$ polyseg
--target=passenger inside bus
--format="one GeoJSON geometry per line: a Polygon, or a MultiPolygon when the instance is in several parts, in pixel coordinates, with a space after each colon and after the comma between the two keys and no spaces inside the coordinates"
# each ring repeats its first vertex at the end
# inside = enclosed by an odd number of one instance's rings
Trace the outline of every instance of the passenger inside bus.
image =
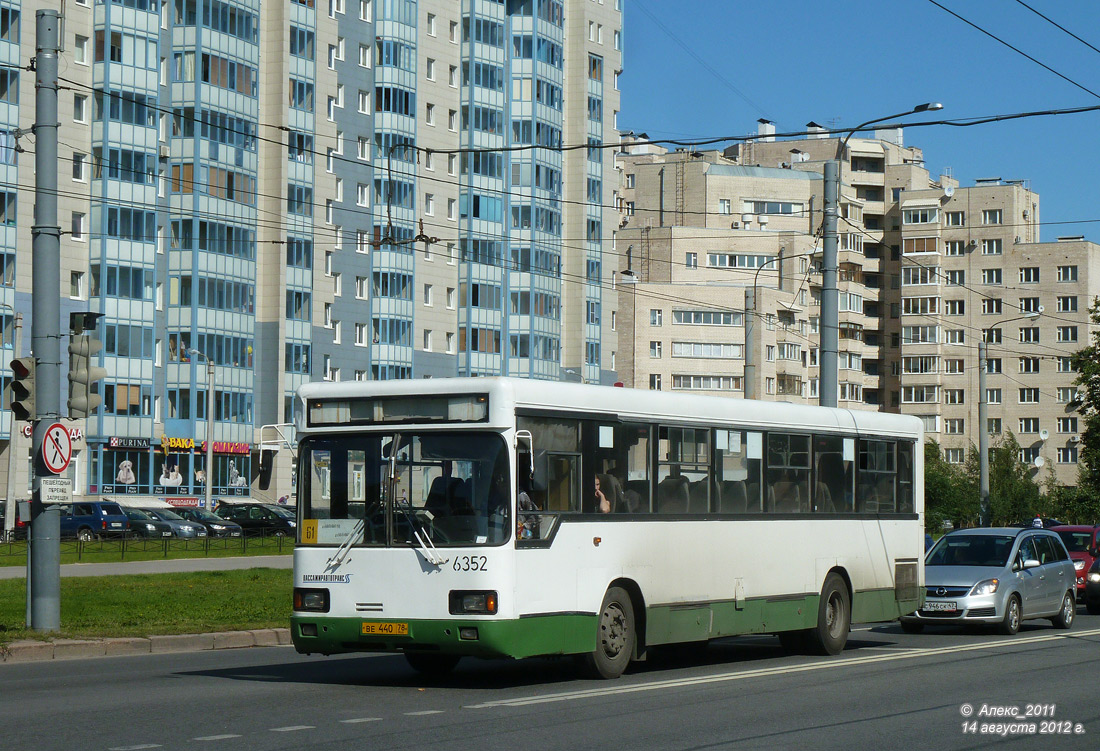
{"type": "Polygon", "coordinates": [[[622,486],[618,479],[614,475],[603,473],[596,473],[595,481],[596,510],[601,513],[621,512],[625,511],[622,486]]]}
{"type": "Polygon", "coordinates": [[[669,469],[670,474],[659,482],[657,489],[658,509],[660,513],[686,513],[689,503],[689,483],[688,478],[683,476],[679,465],[671,465],[669,469]]]}

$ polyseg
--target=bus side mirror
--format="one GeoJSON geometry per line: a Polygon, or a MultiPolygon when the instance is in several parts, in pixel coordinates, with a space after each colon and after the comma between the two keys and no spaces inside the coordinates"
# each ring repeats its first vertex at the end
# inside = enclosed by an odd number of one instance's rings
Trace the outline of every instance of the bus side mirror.
{"type": "Polygon", "coordinates": [[[258,471],[258,488],[261,490],[267,490],[270,486],[276,456],[277,452],[273,450],[261,450],[258,471]]]}

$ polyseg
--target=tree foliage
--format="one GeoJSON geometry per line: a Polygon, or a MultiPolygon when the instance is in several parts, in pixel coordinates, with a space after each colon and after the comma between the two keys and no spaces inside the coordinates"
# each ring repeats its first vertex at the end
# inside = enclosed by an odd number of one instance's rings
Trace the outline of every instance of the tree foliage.
{"type": "MultiPolygon", "coordinates": [[[[1079,465],[1078,488],[1087,492],[1086,498],[1095,498],[1100,495],[1100,328],[1096,328],[1090,334],[1091,340],[1089,344],[1071,356],[1071,366],[1078,374],[1075,382],[1083,396],[1082,400],[1076,405],[1083,424],[1079,446],[1079,465]]],[[[1100,327],[1100,298],[1089,308],[1090,322],[1100,327]]]]}
{"type": "Polygon", "coordinates": [[[949,520],[956,526],[972,526],[977,523],[979,501],[976,484],[972,484],[961,468],[945,461],[939,443],[930,440],[925,443],[924,479],[925,499],[925,529],[932,532],[942,529],[944,522],[949,520]]]}
{"type": "MultiPolygon", "coordinates": [[[[1000,437],[989,449],[989,482],[990,526],[1002,526],[1022,523],[1032,518],[1042,507],[1040,488],[1032,478],[1030,469],[1019,459],[1020,445],[1010,430],[1000,437]]],[[[965,470],[967,485],[973,488],[974,503],[972,515],[956,520],[956,526],[971,526],[978,523],[977,507],[980,503],[980,465],[978,448],[971,446],[965,470]]]]}

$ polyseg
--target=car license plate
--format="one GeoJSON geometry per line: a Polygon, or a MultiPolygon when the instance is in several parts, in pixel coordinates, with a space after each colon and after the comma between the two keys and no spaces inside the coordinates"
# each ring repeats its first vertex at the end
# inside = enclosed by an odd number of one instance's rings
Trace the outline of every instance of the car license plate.
{"type": "Polygon", "coordinates": [[[118,528],[122,526],[120,522],[113,522],[109,525],[113,528],[118,528]]]}
{"type": "Polygon", "coordinates": [[[236,531],[235,532],[231,532],[230,536],[235,537],[240,537],[242,532],[236,531]]]}
{"type": "Polygon", "coordinates": [[[363,622],[361,625],[361,635],[409,636],[408,622],[363,622]]]}
{"type": "Polygon", "coordinates": [[[922,609],[928,611],[952,612],[957,610],[956,602],[925,602],[925,603],[922,609]]]}
{"type": "Polygon", "coordinates": [[[162,535],[162,537],[169,537],[173,534],[169,531],[166,531],[161,533],[162,535]]]}

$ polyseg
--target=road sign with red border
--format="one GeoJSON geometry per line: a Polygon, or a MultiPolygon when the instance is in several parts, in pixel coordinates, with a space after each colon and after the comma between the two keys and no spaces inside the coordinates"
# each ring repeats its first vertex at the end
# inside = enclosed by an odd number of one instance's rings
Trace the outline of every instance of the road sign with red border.
{"type": "Polygon", "coordinates": [[[54,474],[61,474],[67,469],[71,461],[72,449],[72,444],[68,429],[62,423],[52,423],[46,432],[42,447],[42,456],[45,467],[54,474]]]}

